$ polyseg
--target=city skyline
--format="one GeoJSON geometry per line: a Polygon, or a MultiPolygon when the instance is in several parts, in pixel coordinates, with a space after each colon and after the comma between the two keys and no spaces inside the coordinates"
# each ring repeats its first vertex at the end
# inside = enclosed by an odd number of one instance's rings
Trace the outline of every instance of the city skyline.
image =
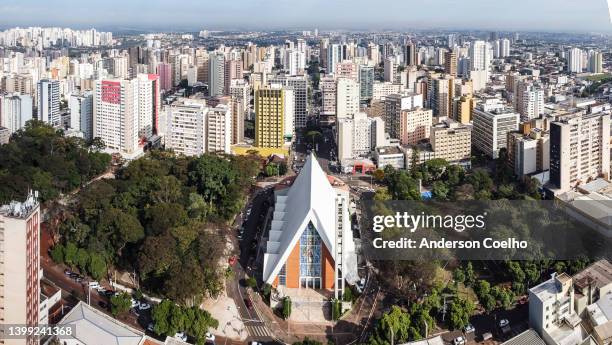
{"type": "Polygon", "coordinates": [[[558,1],[546,0],[535,3],[525,0],[514,1],[512,7],[484,0],[457,1],[453,0],[428,0],[417,3],[411,1],[384,0],[373,7],[364,0],[341,0],[328,3],[321,0],[299,3],[284,0],[274,2],[267,0],[242,0],[231,2],[200,3],[192,0],[188,0],[180,6],[160,0],[124,2],[111,0],[104,3],[90,4],[84,9],[76,0],[60,0],[50,5],[31,0],[20,1],[8,0],[0,7],[0,20],[5,28],[13,26],[60,26],[112,28],[116,30],[136,30],[193,31],[205,28],[212,30],[277,29],[304,29],[317,27],[322,30],[370,30],[391,29],[402,30],[414,28],[443,29],[457,29],[580,32],[612,32],[606,0],[593,0],[586,4],[565,0],[558,1]]]}

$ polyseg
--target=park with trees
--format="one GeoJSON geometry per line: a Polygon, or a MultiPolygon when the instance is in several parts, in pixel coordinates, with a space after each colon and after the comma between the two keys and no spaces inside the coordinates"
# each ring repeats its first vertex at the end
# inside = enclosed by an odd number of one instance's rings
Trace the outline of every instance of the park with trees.
{"type": "Polygon", "coordinates": [[[219,262],[224,253],[227,224],[242,208],[254,177],[260,172],[257,158],[252,156],[231,156],[206,154],[198,157],[178,156],[170,152],[156,151],[131,162],[118,172],[115,179],[105,179],[93,182],[77,194],[74,201],[62,213],[63,221],[49,230],[57,232],[58,243],[51,249],[51,255],[54,260],[80,270],[97,279],[103,278],[110,267],[131,272],[136,271],[143,289],[150,294],[167,298],[184,305],[194,305],[203,298],[216,295],[222,287],[223,271],[219,262]]]}

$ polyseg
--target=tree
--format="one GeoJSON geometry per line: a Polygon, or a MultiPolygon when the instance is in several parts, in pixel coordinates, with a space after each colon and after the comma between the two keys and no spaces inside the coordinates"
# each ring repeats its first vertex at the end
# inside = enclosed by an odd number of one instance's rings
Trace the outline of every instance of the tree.
{"type": "Polygon", "coordinates": [[[449,192],[450,192],[448,187],[444,182],[440,181],[435,181],[432,186],[432,191],[433,197],[437,200],[447,200],[448,198],[449,192]]]}
{"type": "Polygon", "coordinates": [[[94,252],[90,254],[90,258],[88,268],[89,273],[94,279],[99,280],[104,277],[107,268],[105,258],[104,260],[103,256],[99,253],[94,252]]]}
{"type": "Polygon", "coordinates": [[[173,308],[174,303],[167,299],[163,299],[160,303],[152,307],[151,315],[154,326],[154,332],[159,335],[173,336],[177,332],[171,333],[170,330],[170,323],[169,325],[170,314],[173,308]]]}
{"type": "Polygon", "coordinates": [[[315,130],[311,130],[306,133],[306,137],[311,138],[313,149],[315,145],[315,142],[316,138],[321,136],[322,135],[321,132],[315,130]]]}
{"type": "Polygon", "coordinates": [[[383,170],[381,169],[376,169],[372,174],[373,177],[376,182],[380,183],[384,181],[385,175],[383,170]]]}
{"type": "Polygon", "coordinates": [[[461,298],[456,298],[453,302],[450,307],[449,316],[449,327],[452,329],[460,329],[465,327],[469,322],[469,318],[472,314],[475,308],[474,304],[470,300],[461,298]]]}
{"type": "Polygon", "coordinates": [[[64,263],[64,255],[65,249],[63,245],[61,244],[56,244],[51,250],[50,254],[53,261],[60,264],[64,263]]]}
{"type": "Polygon", "coordinates": [[[111,313],[116,317],[125,313],[131,308],[131,297],[126,291],[117,295],[111,297],[110,301],[111,303],[111,313]]]}
{"type": "Polygon", "coordinates": [[[257,281],[254,277],[250,277],[246,279],[246,283],[247,287],[248,287],[254,290],[257,286],[257,281]]]}
{"type": "Polygon", "coordinates": [[[73,267],[76,263],[76,257],[78,249],[74,243],[70,242],[69,241],[66,245],[64,253],[64,262],[70,266],[73,267]]]}
{"type": "Polygon", "coordinates": [[[475,283],[475,278],[476,280],[474,269],[473,271],[473,266],[471,262],[468,262],[466,266],[466,268],[465,273],[466,277],[465,281],[466,285],[471,286],[475,283]]]}
{"type": "Polygon", "coordinates": [[[129,243],[134,243],[144,238],[144,230],[137,218],[132,215],[115,208],[111,208],[104,213],[100,222],[97,228],[97,232],[98,236],[102,236],[110,240],[113,250],[120,255],[125,246],[129,243]]]}
{"type": "Polygon", "coordinates": [[[290,317],[292,309],[292,303],[290,297],[287,296],[283,298],[282,305],[282,315],[284,319],[288,319],[290,317]]]}
{"type": "Polygon", "coordinates": [[[454,271],[453,273],[453,277],[455,281],[459,283],[463,283],[465,280],[465,274],[462,268],[461,267],[457,267],[454,271]]]}
{"type": "Polygon", "coordinates": [[[86,271],[90,260],[90,256],[88,252],[84,249],[80,247],[77,251],[75,259],[75,263],[79,268],[82,271],[86,271]]]}

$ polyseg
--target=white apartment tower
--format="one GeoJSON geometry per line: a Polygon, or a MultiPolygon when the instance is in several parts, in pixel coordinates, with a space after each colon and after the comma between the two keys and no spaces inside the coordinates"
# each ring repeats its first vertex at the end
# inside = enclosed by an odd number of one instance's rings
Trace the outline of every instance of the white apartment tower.
{"type": "Polygon", "coordinates": [[[492,110],[486,110],[481,107],[473,109],[473,121],[472,144],[478,149],[492,158],[498,158],[500,148],[507,148],[508,133],[518,130],[519,120],[520,114],[504,108],[492,110]]]}
{"type": "Polygon", "coordinates": [[[338,120],[337,138],[338,146],[338,160],[341,161],[355,159],[370,153],[378,146],[383,146],[385,141],[384,133],[384,121],[379,117],[368,117],[365,113],[359,112],[348,118],[343,118],[338,120]]]}
{"type": "Polygon", "coordinates": [[[337,80],[336,91],[336,115],[337,119],[348,118],[355,114],[359,111],[360,100],[359,85],[354,79],[340,78],[337,80]]]}
{"type": "Polygon", "coordinates": [[[568,51],[567,56],[567,71],[570,73],[581,73],[582,71],[582,50],[578,48],[573,48],[568,51]]]}
{"type": "Polygon", "coordinates": [[[8,129],[9,133],[13,133],[25,126],[26,122],[32,119],[32,98],[28,95],[23,95],[15,94],[13,95],[0,96],[0,127],[4,127],[8,129]]]}
{"type": "Polygon", "coordinates": [[[70,112],[70,127],[80,131],[83,133],[84,139],[89,140],[93,140],[93,93],[90,91],[85,91],[82,95],[74,94],[70,96],[69,104],[70,112]]]}
{"type": "Polygon", "coordinates": [[[50,124],[55,127],[59,127],[61,125],[60,104],[60,84],[58,80],[43,79],[38,82],[37,86],[38,114],[37,119],[46,123],[50,124]]]}
{"type": "Polygon", "coordinates": [[[93,137],[98,137],[102,139],[106,146],[108,152],[116,152],[131,158],[143,152],[139,144],[139,114],[138,107],[139,103],[138,79],[124,80],[110,79],[112,80],[97,80],[95,83],[93,117],[93,137]]]}

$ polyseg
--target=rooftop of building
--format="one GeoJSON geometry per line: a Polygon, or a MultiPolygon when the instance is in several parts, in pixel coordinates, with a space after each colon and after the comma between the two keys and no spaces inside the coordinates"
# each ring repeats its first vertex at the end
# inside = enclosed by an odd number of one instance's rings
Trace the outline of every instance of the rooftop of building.
{"type": "MultiPolygon", "coordinates": [[[[398,345],[443,345],[444,341],[442,340],[441,336],[436,336],[431,338],[400,344],[398,345]]],[[[533,344],[536,345],[541,345],[539,344],[533,344]]]]}
{"type": "Polygon", "coordinates": [[[554,275],[549,279],[531,288],[529,291],[540,299],[542,302],[554,297],[557,294],[561,292],[557,283],[557,281],[561,282],[562,284],[568,281],[571,277],[565,273],[563,273],[558,275],[554,275]]]}
{"type": "Polygon", "coordinates": [[[60,321],[60,325],[69,325],[74,326],[73,338],[86,345],[96,345],[100,344],[109,345],[139,345],[143,339],[143,333],[130,327],[127,325],[92,307],[81,301],[60,321]]]}
{"type": "Polygon", "coordinates": [[[26,219],[37,209],[39,205],[38,198],[38,191],[30,191],[29,195],[24,202],[15,201],[11,201],[8,205],[0,205],[0,215],[10,218],[26,219]]]}
{"type": "Polygon", "coordinates": [[[583,214],[593,219],[601,225],[612,229],[612,183],[606,181],[602,179],[597,179],[580,186],[575,190],[568,191],[557,196],[558,199],[566,203],[573,208],[583,214]]]}
{"type": "Polygon", "coordinates": [[[609,261],[605,259],[600,260],[595,262],[580,272],[573,276],[574,283],[577,288],[582,289],[590,285],[599,288],[612,284],[612,265],[609,261]]]}
{"type": "Polygon", "coordinates": [[[376,148],[376,151],[379,155],[383,154],[387,155],[388,154],[403,154],[403,152],[399,146],[382,146],[376,148]]]}
{"type": "Polygon", "coordinates": [[[503,345],[547,345],[544,341],[538,334],[534,329],[529,329],[501,344],[503,345]]]}

